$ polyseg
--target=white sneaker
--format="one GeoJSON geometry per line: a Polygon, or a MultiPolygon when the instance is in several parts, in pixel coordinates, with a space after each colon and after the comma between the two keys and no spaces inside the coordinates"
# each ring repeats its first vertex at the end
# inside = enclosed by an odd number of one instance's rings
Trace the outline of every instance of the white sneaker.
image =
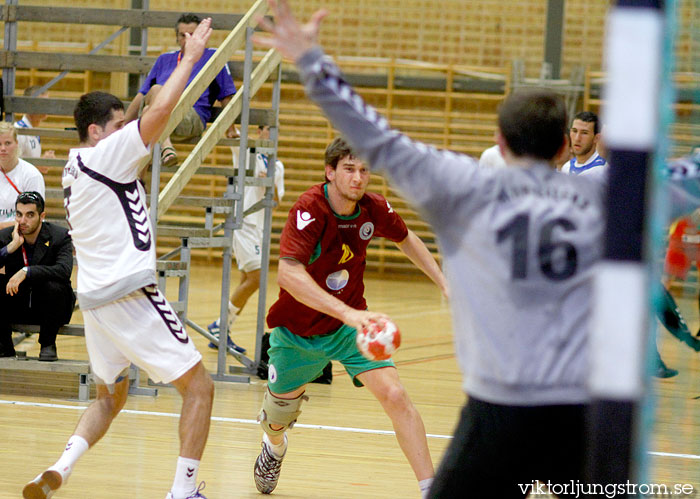
{"type": "Polygon", "coordinates": [[[47,499],[53,496],[54,492],[60,488],[66,481],[70,470],[66,470],[65,474],[58,470],[50,468],[39,475],[25,486],[23,490],[23,495],[24,499],[47,499]]]}

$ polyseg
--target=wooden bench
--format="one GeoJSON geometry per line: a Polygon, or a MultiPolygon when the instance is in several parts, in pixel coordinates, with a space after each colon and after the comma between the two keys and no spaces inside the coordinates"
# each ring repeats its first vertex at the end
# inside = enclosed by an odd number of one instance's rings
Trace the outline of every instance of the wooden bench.
{"type": "MultiPolygon", "coordinates": [[[[60,359],[53,362],[40,361],[35,357],[21,356],[22,352],[16,358],[0,358],[0,370],[13,370],[47,372],[73,373],[78,375],[78,388],[79,400],[88,402],[90,395],[90,384],[91,378],[89,361],[85,360],[60,359]]],[[[14,340],[15,345],[32,335],[39,332],[39,325],[11,324],[12,331],[20,333],[14,340]]],[[[84,325],[69,324],[60,328],[58,334],[73,336],[84,336],[84,325]]]]}

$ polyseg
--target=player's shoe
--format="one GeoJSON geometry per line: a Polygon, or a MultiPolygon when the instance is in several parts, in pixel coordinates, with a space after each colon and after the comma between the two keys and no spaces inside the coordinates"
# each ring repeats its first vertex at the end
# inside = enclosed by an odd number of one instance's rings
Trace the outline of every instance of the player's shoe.
{"type": "Polygon", "coordinates": [[[60,488],[63,483],[67,480],[67,475],[64,476],[60,471],[53,469],[48,469],[39,475],[25,486],[23,490],[23,495],[24,499],[47,499],[53,496],[54,492],[60,488]]]}
{"type": "Polygon", "coordinates": [[[264,441],[262,443],[262,450],[255,463],[254,470],[254,478],[257,490],[264,494],[271,494],[276,487],[280,474],[282,461],[284,456],[277,458],[264,441]]]}
{"type": "MultiPolygon", "coordinates": [[[[188,495],[186,499],[206,499],[206,498],[201,492],[205,487],[205,483],[203,480],[198,487],[196,491],[194,491],[192,495],[188,495]]],[[[173,496],[171,492],[168,492],[167,496],[166,494],[166,499],[173,499],[173,496]]]]}
{"type": "MultiPolygon", "coordinates": [[[[207,326],[208,331],[215,337],[218,341],[220,333],[220,327],[219,318],[212,323],[207,326]]],[[[234,343],[230,336],[229,336],[227,340],[227,347],[232,348],[236,351],[242,354],[246,354],[246,349],[234,343]]],[[[213,349],[218,349],[218,343],[210,342],[208,346],[213,349]]]]}

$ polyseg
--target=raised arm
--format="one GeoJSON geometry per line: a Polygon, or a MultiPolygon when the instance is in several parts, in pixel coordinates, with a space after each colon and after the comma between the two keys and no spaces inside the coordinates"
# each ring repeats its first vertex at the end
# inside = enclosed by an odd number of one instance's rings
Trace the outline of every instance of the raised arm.
{"type": "Polygon", "coordinates": [[[200,23],[192,34],[186,34],[184,54],[176,68],[165,83],[154,100],[149,106],[146,112],[141,117],[139,130],[144,144],[151,145],[158,140],[164,129],[171,113],[185,88],[194,65],[201,57],[212,32],[211,25],[211,19],[207,18],[200,23]]]}
{"type": "Polygon", "coordinates": [[[278,266],[278,285],[287,291],[298,301],[318,311],[337,319],[359,331],[364,326],[369,326],[369,322],[389,318],[384,314],[354,309],[321,288],[308,273],[304,265],[298,261],[288,258],[280,258],[278,266]]]}
{"type": "Polygon", "coordinates": [[[407,237],[402,241],[396,243],[399,249],[426,275],[437,285],[445,297],[449,298],[448,286],[445,277],[428,249],[423,242],[414,232],[409,229],[407,237]]]}

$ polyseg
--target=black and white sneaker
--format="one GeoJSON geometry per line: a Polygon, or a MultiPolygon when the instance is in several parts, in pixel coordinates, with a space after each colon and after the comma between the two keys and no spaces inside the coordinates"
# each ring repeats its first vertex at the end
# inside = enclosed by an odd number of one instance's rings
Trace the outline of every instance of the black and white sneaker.
{"type": "MultiPolygon", "coordinates": [[[[255,463],[254,470],[254,478],[257,490],[264,494],[271,494],[276,487],[280,474],[282,461],[284,456],[278,458],[264,441],[262,443],[262,450],[255,463]]],[[[286,434],[285,439],[286,442],[286,434]]]]}

